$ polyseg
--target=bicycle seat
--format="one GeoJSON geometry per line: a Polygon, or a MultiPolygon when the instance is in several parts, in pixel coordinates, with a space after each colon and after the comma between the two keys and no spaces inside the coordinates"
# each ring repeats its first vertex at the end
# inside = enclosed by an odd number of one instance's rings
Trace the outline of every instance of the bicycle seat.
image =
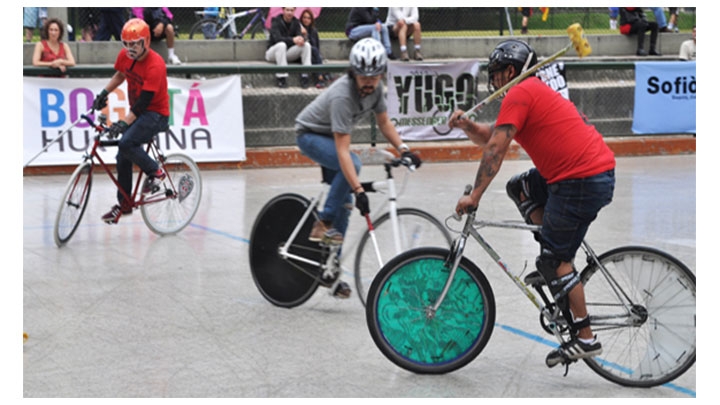
{"type": "Polygon", "coordinates": [[[542,275],[537,271],[533,271],[526,276],[524,280],[525,284],[533,286],[538,286],[545,285],[545,281],[542,275]]]}

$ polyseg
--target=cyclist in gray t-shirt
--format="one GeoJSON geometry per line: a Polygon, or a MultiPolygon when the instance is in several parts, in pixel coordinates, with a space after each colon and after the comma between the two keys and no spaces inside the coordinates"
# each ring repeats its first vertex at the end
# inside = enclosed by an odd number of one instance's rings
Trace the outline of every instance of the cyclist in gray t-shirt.
{"type": "MultiPolygon", "coordinates": [[[[370,213],[369,202],[358,176],[361,166],[360,158],[350,150],[351,135],[356,124],[374,112],[379,131],[403,156],[411,160],[417,168],[422,163],[418,156],[410,152],[408,146],[404,144],[388,115],[382,82],[382,77],[387,67],[387,55],[382,44],[373,38],[364,38],[354,45],[350,53],[350,68],[347,74],[337,80],[310,104],[304,108],[296,118],[297,143],[302,153],[323,167],[323,179],[331,184],[323,209],[310,234],[309,240],[331,244],[342,244],[353,205],[352,191],[355,196],[355,204],[362,216],[370,213]]],[[[348,283],[340,282],[334,293],[338,297],[347,298],[350,294],[348,283]]]]}

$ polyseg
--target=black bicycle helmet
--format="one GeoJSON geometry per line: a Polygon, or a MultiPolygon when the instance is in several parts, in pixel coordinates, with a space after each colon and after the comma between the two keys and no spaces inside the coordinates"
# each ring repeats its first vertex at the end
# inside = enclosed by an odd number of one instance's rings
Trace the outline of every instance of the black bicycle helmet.
{"type": "Polygon", "coordinates": [[[492,77],[494,73],[504,70],[509,65],[513,65],[519,74],[525,69],[529,68],[537,63],[537,56],[533,49],[526,43],[519,40],[512,39],[501,42],[497,45],[491,53],[489,57],[488,70],[488,88],[492,88],[492,77]],[[529,57],[531,60],[527,63],[529,57]]]}

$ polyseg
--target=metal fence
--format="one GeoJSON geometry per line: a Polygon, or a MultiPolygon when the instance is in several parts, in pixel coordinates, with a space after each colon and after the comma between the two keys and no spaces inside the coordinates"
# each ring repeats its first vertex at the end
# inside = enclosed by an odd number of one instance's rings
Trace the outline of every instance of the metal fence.
{"type": "MultiPolygon", "coordinates": [[[[523,14],[520,7],[421,7],[419,11],[424,36],[476,36],[505,35],[510,32],[521,33],[523,14]]],[[[616,33],[618,29],[611,29],[610,12],[607,7],[559,7],[539,8],[531,8],[532,12],[527,24],[528,33],[534,35],[547,35],[566,30],[567,26],[575,22],[580,22],[587,33],[616,33]]],[[[74,27],[75,40],[91,40],[93,31],[100,25],[103,9],[90,7],[68,7],[68,23],[74,27]]],[[[350,8],[338,7],[326,7],[321,9],[316,21],[316,25],[322,38],[345,38],[345,26],[350,8]]],[[[179,39],[189,39],[192,28],[203,16],[197,12],[203,12],[205,8],[170,7],[179,39]]],[[[696,9],[692,7],[677,8],[677,24],[680,30],[687,32],[696,24],[696,9]]],[[[256,13],[234,19],[235,32],[239,33],[251,23],[256,13]]],[[[227,12],[239,12],[251,9],[253,7],[226,7],[227,12]]],[[[646,12],[649,21],[654,21],[656,17],[651,9],[647,7],[646,12]]],[[[387,14],[387,8],[380,8],[380,20],[385,21],[387,14]]],[[[262,30],[258,30],[254,40],[262,40],[266,39],[262,30]]],[[[259,7],[263,18],[269,15],[270,8],[259,7]]],[[[666,20],[670,20],[670,8],[662,8],[666,20]]],[[[128,7],[125,11],[126,18],[132,15],[128,7]]],[[[253,39],[248,35],[242,39],[253,39]]],[[[255,22],[261,24],[259,17],[255,22]]]]}

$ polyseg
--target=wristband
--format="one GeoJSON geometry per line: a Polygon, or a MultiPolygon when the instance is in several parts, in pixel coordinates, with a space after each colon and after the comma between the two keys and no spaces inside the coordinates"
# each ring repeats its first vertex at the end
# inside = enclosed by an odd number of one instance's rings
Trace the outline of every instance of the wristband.
{"type": "Polygon", "coordinates": [[[108,95],[109,93],[104,87],[100,93],[100,96],[103,97],[108,95]]]}

